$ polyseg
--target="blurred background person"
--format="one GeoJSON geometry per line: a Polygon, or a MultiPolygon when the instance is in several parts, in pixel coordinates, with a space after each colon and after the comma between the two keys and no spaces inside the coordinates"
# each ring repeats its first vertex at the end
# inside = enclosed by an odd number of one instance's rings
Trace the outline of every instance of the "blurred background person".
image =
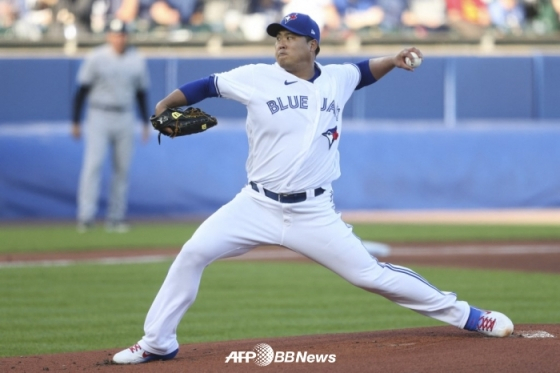
{"type": "Polygon", "coordinates": [[[13,27],[15,36],[22,39],[26,39],[34,41],[39,41],[48,30],[55,20],[55,13],[52,8],[58,3],[58,0],[19,0],[17,5],[18,13],[18,18],[13,27]]]}
{"type": "Polygon", "coordinates": [[[340,15],[343,26],[349,30],[356,31],[368,28],[378,28],[381,24],[384,18],[384,11],[377,0],[333,0],[337,10],[340,15]]]}
{"type": "Polygon", "coordinates": [[[243,34],[244,38],[249,41],[258,41],[263,40],[268,37],[266,30],[266,26],[271,23],[278,21],[282,16],[282,11],[284,4],[284,0],[248,0],[246,3],[246,8],[243,15],[240,17],[239,28],[243,34]]]}
{"type": "Polygon", "coordinates": [[[318,25],[322,36],[327,36],[330,30],[339,30],[341,27],[341,19],[333,0],[284,0],[285,4],[282,10],[282,14],[289,14],[294,12],[307,14],[313,16],[313,18],[318,25]]]}
{"type": "Polygon", "coordinates": [[[404,12],[407,8],[407,0],[377,0],[378,4],[381,8],[383,10],[384,16],[380,26],[385,33],[390,32],[397,32],[401,31],[403,26],[402,21],[402,17],[404,12]]]}
{"type": "Polygon", "coordinates": [[[94,49],[84,60],[78,73],[78,88],[74,100],[72,134],[75,139],[82,138],[82,129],[80,125],[81,112],[85,98],[89,97],[89,107],[84,134],[85,138],[85,150],[77,198],[77,228],[79,232],[84,232],[93,227],[97,214],[101,180],[102,167],[108,151],[112,151],[112,162],[113,172],[110,189],[106,220],[106,229],[110,232],[127,232],[129,228],[125,221],[127,207],[128,179],[134,143],[134,127],[136,120],[134,113],[134,101],[137,100],[143,122],[143,138],[145,142],[149,139],[148,115],[146,97],[146,92],[149,82],[147,67],[144,58],[133,48],[128,46],[128,38],[125,24],[117,18],[109,22],[106,38],[107,43],[94,49]]]}
{"type": "Polygon", "coordinates": [[[204,20],[203,15],[203,1],[199,0],[157,0],[151,2],[149,12],[152,21],[157,25],[179,28],[187,26],[201,26],[204,20]]]}
{"type": "Polygon", "coordinates": [[[493,0],[488,4],[488,8],[492,26],[499,31],[505,34],[521,34],[525,25],[525,12],[521,3],[517,0],[493,0]]]}
{"type": "Polygon", "coordinates": [[[248,5],[246,0],[204,0],[203,13],[204,24],[208,26],[211,31],[216,34],[235,32],[239,32],[239,26],[241,17],[246,11],[248,5]]]}
{"type": "Polygon", "coordinates": [[[531,32],[540,35],[554,33],[560,31],[560,0],[525,0],[524,5],[527,25],[531,32]]]}
{"type": "Polygon", "coordinates": [[[10,29],[14,24],[18,17],[19,11],[17,0],[0,0],[0,32],[4,32],[6,30],[10,29]]]}
{"type": "Polygon", "coordinates": [[[413,31],[417,37],[426,37],[429,33],[449,30],[448,29],[447,20],[447,9],[445,0],[409,0],[408,7],[403,13],[402,18],[402,23],[413,31]]]}
{"type": "Polygon", "coordinates": [[[174,30],[201,26],[204,22],[203,12],[204,6],[204,0],[113,0],[108,9],[108,18],[117,18],[127,23],[132,30],[146,32],[154,29],[161,28],[169,30],[174,30]]]}
{"type": "Polygon", "coordinates": [[[402,27],[401,21],[403,12],[407,9],[407,0],[334,0],[334,3],[341,18],[342,26],[345,29],[355,33],[360,31],[375,30],[381,31],[385,33],[399,31],[402,27]]]}
{"type": "Polygon", "coordinates": [[[446,0],[447,8],[447,13],[448,23],[451,30],[455,31],[458,35],[469,38],[481,38],[490,26],[490,18],[486,3],[482,0],[446,0]]]}

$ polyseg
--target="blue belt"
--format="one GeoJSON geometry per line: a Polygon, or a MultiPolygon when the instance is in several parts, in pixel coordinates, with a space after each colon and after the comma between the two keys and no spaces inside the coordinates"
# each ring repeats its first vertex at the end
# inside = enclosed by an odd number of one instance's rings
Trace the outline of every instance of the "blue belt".
{"type": "MultiPolygon", "coordinates": [[[[303,192],[290,194],[279,194],[263,188],[264,194],[268,197],[276,201],[283,203],[293,203],[302,202],[307,199],[307,193],[303,192]]],[[[324,193],[326,191],[322,188],[318,188],[314,190],[314,195],[318,196],[324,193]]],[[[250,184],[253,190],[259,192],[259,188],[258,188],[257,184],[251,181],[250,184]]]]}

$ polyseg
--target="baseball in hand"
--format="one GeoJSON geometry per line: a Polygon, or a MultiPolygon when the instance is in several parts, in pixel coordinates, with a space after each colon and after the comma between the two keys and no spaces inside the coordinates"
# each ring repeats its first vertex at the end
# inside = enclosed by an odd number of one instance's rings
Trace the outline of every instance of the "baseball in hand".
{"type": "Polygon", "coordinates": [[[409,66],[413,68],[415,68],[421,65],[422,61],[422,57],[421,59],[415,52],[410,52],[412,59],[407,56],[405,59],[405,63],[409,66]]]}

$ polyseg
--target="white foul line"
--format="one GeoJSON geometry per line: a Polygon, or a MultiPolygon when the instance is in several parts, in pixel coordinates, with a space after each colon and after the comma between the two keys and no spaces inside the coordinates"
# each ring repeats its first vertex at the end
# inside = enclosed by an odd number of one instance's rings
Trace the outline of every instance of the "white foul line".
{"type": "MultiPolygon", "coordinates": [[[[403,247],[391,248],[390,256],[424,256],[443,255],[447,256],[460,255],[508,255],[531,254],[551,254],[560,253],[560,245],[537,245],[533,246],[525,245],[483,246],[473,246],[454,246],[431,248],[409,246],[403,247]]],[[[93,259],[62,259],[46,260],[24,261],[12,261],[0,262],[0,268],[35,267],[60,267],[81,264],[95,264],[110,265],[144,263],[152,263],[168,261],[174,259],[176,255],[144,255],[140,256],[116,257],[109,257],[93,259]]],[[[253,250],[241,256],[231,258],[223,259],[229,261],[273,260],[300,259],[305,257],[300,254],[284,248],[268,248],[253,250]]]]}

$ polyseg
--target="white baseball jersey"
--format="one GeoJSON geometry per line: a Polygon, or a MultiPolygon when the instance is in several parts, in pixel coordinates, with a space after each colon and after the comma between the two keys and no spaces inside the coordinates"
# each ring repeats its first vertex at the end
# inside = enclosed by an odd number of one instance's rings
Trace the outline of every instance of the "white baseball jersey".
{"type": "Polygon", "coordinates": [[[78,73],[78,84],[90,86],[89,98],[90,104],[96,104],[104,106],[121,107],[131,111],[133,110],[137,91],[147,89],[149,85],[149,76],[144,58],[132,47],[128,47],[122,55],[117,54],[110,45],[105,44],[96,48],[92,52],[84,61],[78,73]]]}
{"type": "Polygon", "coordinates": [[[278,193],[291,193],[329,185],[340,176],[338,145],[338,139],[341,133],[342,115],[344,106],[360,81],[360,70],[353,64],[318,66],[321,70],[321,74],[313,83],[296,77],[286,71],[277,64],[254,64],[240,67],[225,73],[216,74],[215,82],[217,91],[220,96],[238,101],[247,106],[248,112],[246,125],[249,143],[249,155],[246,166],[248,179],[261,184],[266,188],[278,193]]]}

